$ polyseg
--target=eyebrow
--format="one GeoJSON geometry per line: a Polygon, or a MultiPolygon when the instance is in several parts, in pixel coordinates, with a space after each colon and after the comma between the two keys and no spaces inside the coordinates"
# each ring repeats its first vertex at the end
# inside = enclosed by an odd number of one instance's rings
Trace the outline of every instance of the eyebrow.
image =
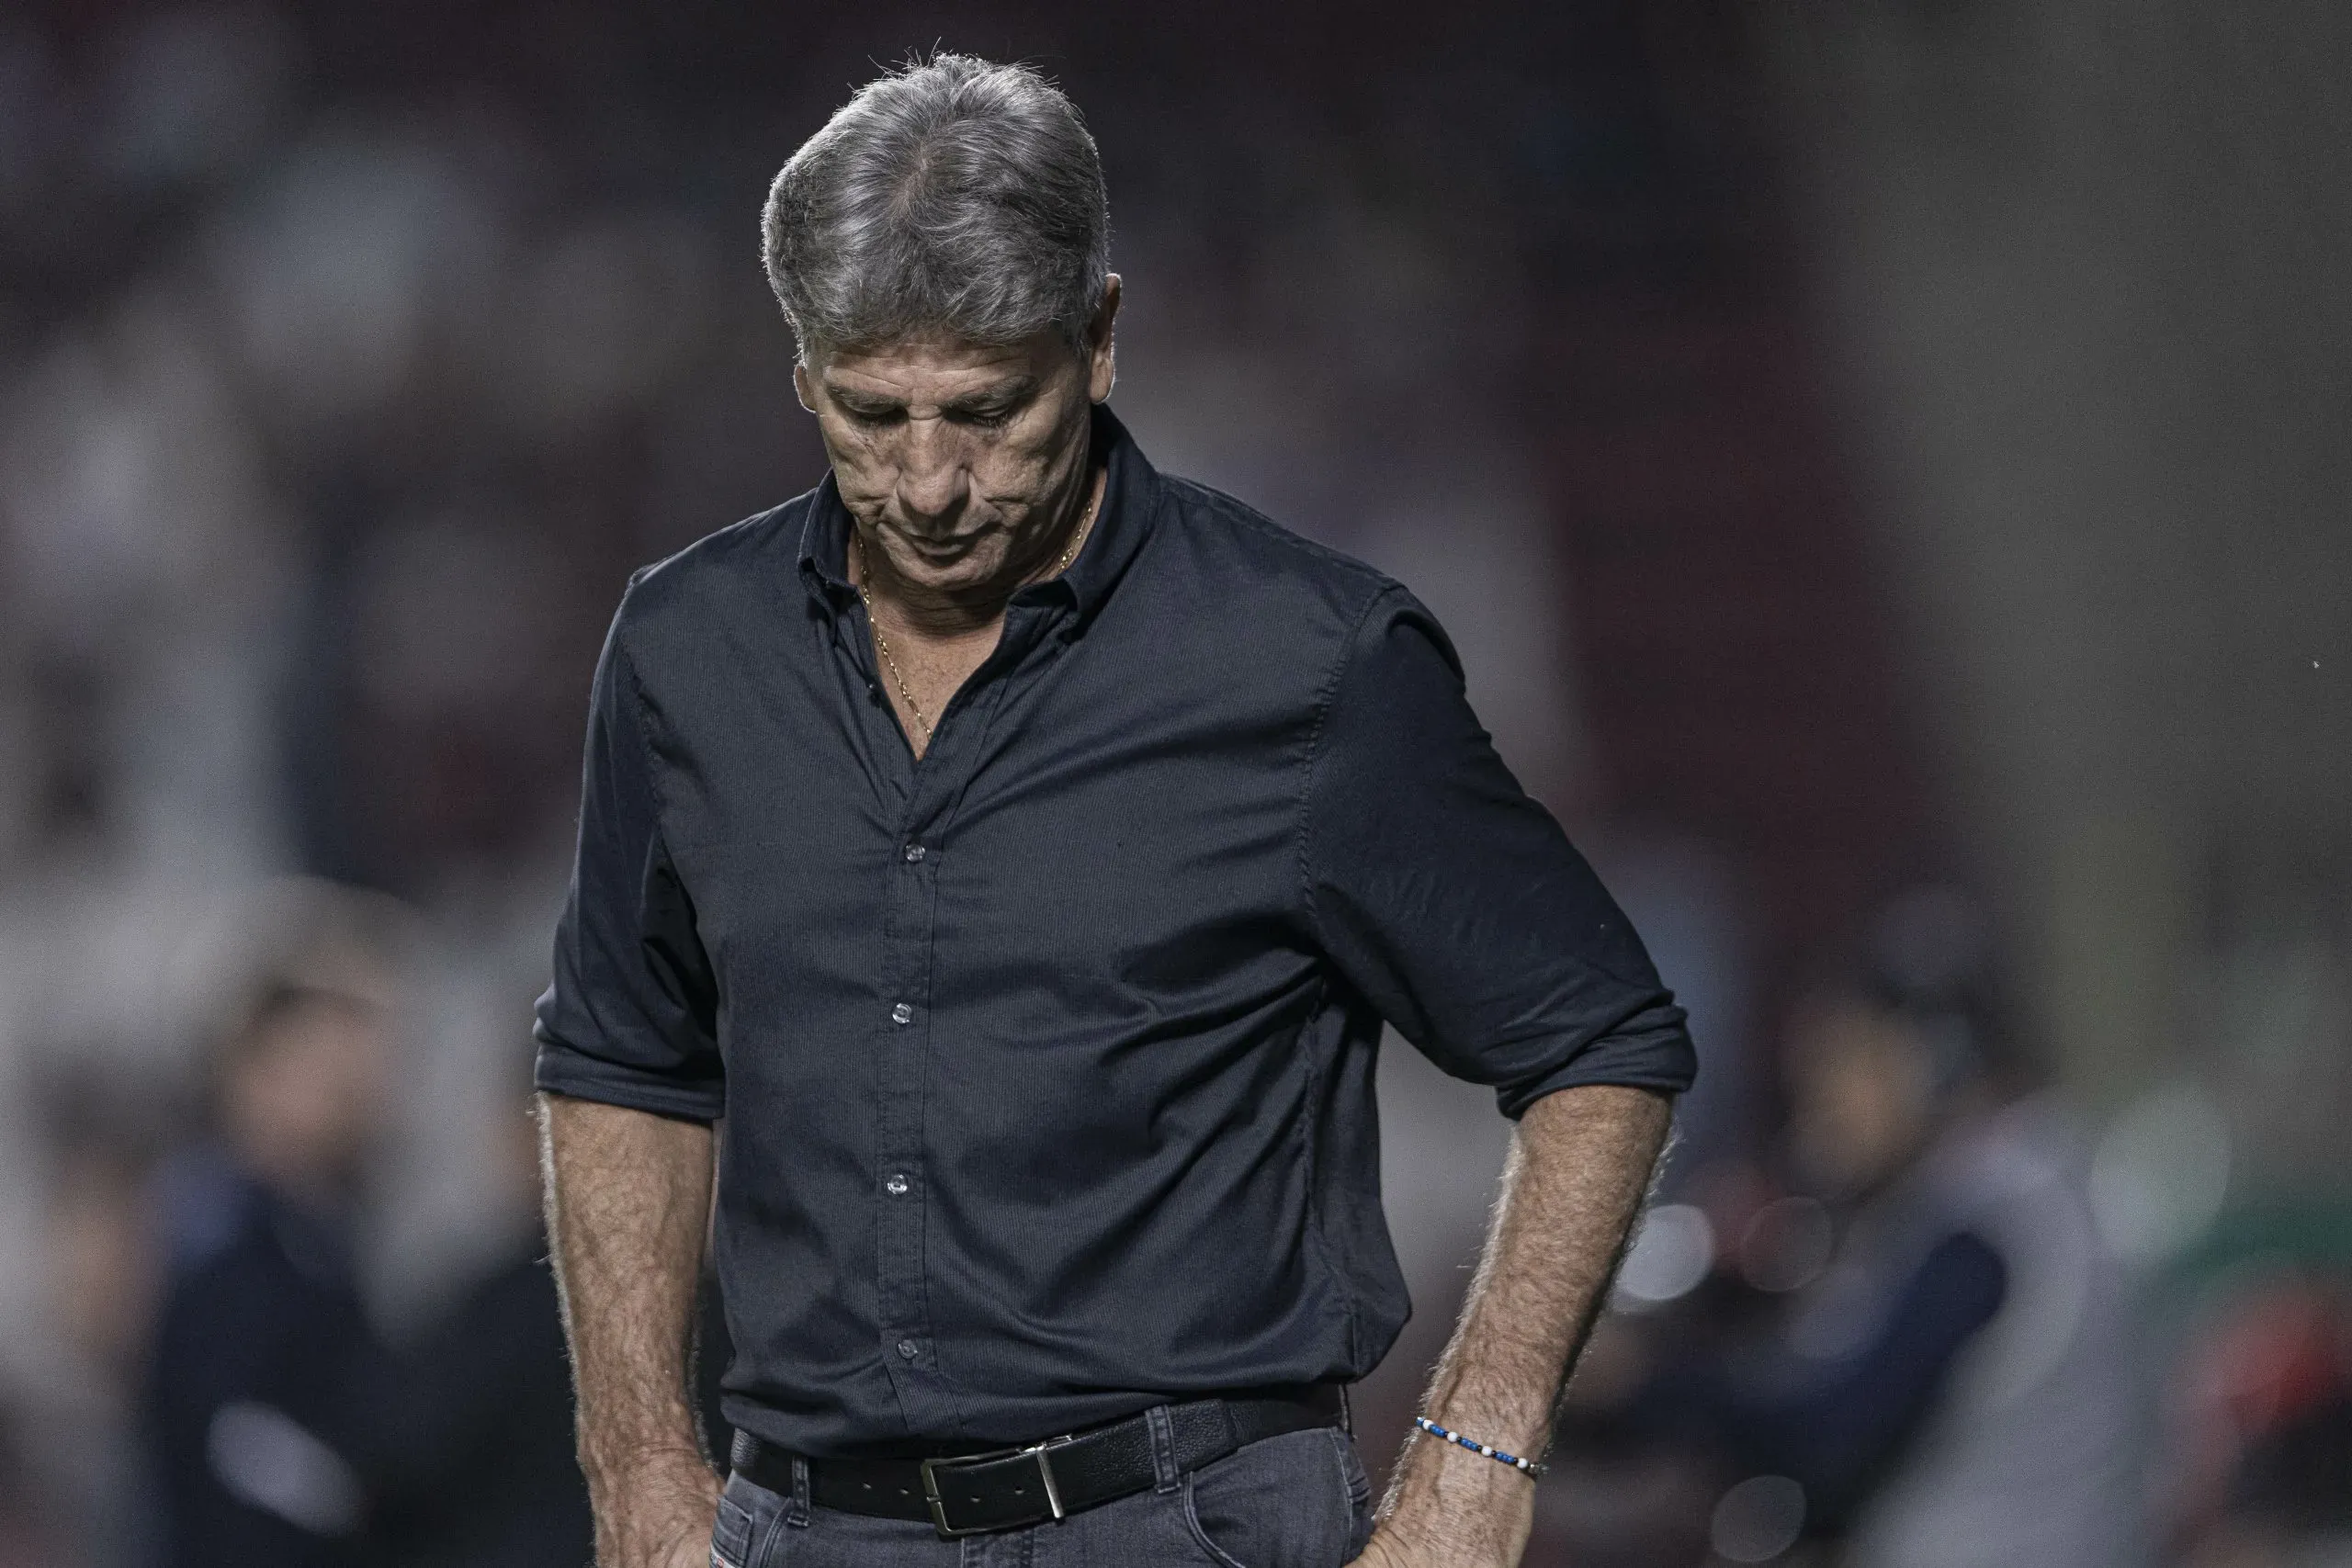
{"type": "MultiPolygon", "coordinates": [[[[949,399],[941,405],[944,413],[967,413],[1016,406],[1035,394],[1040,383],[1035,376],[1022,375],[1009,381],[949,399]]],[[[827,382],[827,389],[835,400],[856,412],[872,414],[903,412],[908,405],[904,399],[869,393],[827,382]]]]}
{"type": "Polygon", "coordinates": [[[962,412],[977,412],[992,408],[1009,408],[1025,400],[1035,393],[1039,384],[1036,378],[1023,374],[1009,381],[949,400],[943,407],[945,411],[962,412]]]}

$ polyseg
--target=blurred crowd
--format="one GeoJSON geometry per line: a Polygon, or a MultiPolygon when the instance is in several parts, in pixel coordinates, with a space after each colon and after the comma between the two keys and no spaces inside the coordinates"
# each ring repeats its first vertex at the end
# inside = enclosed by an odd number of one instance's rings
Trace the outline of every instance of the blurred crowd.
{"type": "Polygon", "coordinates": [[[2110,1190],[2122,1138],[2088,1139],[2084,1119],[2036,1066],[2010,1008],[1972,958],[1977,937],[1965,906],[1948,889],[1917,889],[1887,907],[1856,953],[1808,980],[1781,1043],[1778,1132],[1751,1155],[1687,1158],[1645,1221],[1564,1412],[1559,1450],[1576,1478],[1550,1499],[1566,1562],[1688,1562],[2335,1564],[2352,1551],[2352,1293],[2327,1244],[2265,1237],[2226,1270],[2177,1259],[2162,1269],[2110,1190]]]}
{"type": "MultiPolygon", "coordinates": [[[[1809,975],[1778,1052],[1774,1133],[1759,1144],[1687,1138],[1647,1213],[1563,1412],[1531,1562],[1649,1568],[1698,1563],[2156,1562],[2222,1568],[2330,1563],[2352,1530],[2352,1299],[2338,1260],[2272,1237],[2212,1279],[2162,1280],[2099,1186],[2107,1151],[2035,1069],[1983,960],[1973,907],[1948,888],[1921,888],[1883,909],[1864,940],[1809,975]]],[[[237,982],[199,1051],[181,1105],[84,1078],[45,1102],[40,1317],[13,1366],[0,1447],[0,1564],[576,1567],[591,1553],[556,1292],[537,1222],[536,1143],[519,1053],[492,1089],[492,1168],[470,1199],[497,1238],[402,1313],[365,1275],[398,1156],[400,1087],[429,976],[425,922],[388,896],[300,878],[270,884],[244,906],[237,982]]],[[[707,1292],[699,1370],[707,1440],[725,1452],[714,1382],[727,1351],[716,1295],[707,1292]]]]}
{"type": "MultiPolygon", "coordinates": [[[[2213,1091],[2171,1082],[2115,1111],[2048,1070],[1985,905],[1876,862],[1821,872],[1826,915],[1792,932],[1725,819],[1676,820],[1680,779],[1767,798],[1752,823],[1814,821],[1831,849],[1864,817],[1782,767],[1813,707],[1694,717],[1657,695],[1740,630],[1795,648],[1846,608],[1765,622],[1771,594],[1845,581],[1801,552],[1676,616],[1577,598],[1616,570],[1690,585],[1562,505],[1562,471],[1638,533],[1721,542],[1804,460],[1704,421],[1781,335],[1737,314],[1786,285],[1739,74],[1705,6],[1474,8],[1486,24],[1390,41],[1273,7],[1212,6],[1216,26],[1139,30],[1091,8],[745,7],[40,4],[0,17],[0,1568],[368,1562],[563,1568],[587,1559],[556,1304],[535,1216],[525,1032],[568,858],[588,671],[628,570],[813,482],[822,458],[790,394],[789,344],[756,265],[755,214],[769,175],[875,63],[936,38],[1061,72],[1102,139],[1126,293],[1119,408],[1151,455],[1403,576],[1450,625],[1481,711],[1520,775],[1588,841],[1694,1010],[1705,1067],[1676,1156],[1570,1401],[1530,1562],[1679,1567],[1709,1562],[2180,1562],[2212,1568],[2352,1562],[2352,1230],[2327,1203],[2237,1204],[2244,1149],[2213,1091]],[[1666,716],[1629,739],[1611,689],[1666,716]],[[1579,355],[1616,378],[1562,381],[1579,355]]],[[[1368,1458],[1395,1444],[1477,1236],[1500,1124],[1405,1060],[1384,1066],[1390,1203],[1420,1316],[1362,1405],[1368,1458]]],[[[1801,660],[1786,678],[1810,696],[1845,685],[1801,660]]]]}

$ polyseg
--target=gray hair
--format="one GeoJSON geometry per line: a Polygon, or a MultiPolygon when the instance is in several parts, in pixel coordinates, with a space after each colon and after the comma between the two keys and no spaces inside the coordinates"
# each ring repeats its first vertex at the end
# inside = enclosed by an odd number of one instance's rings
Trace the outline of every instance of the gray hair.
{"type": "Polygon", "coordinates": [[[975,344],[1009,344],[1051,327],[1080,353],[1108,274],[1108,206],[1096,146],[1069,97],[1034,70],[943,52],[866,85],[789,159],[775,181],[763,214],[763,251],[768,276],[804,358],[935,333],[975,344]]]}

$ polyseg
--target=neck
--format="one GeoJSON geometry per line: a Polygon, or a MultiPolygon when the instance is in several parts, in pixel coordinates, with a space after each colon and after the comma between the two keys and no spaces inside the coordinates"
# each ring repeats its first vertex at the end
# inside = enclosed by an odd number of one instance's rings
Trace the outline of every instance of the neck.
{"type": "Polygon", "coordinates": [[[237,1160],[243,1169],[279,1200],[300,1212],[323,1218],[339,1215],[350,1205],[356,1183],[350,1171],[326,1160],[305,1157],[301,1153],[248,1144],[236,1149],[237,1160]]]}
{"type": "Polygon", "coordinates": [[[1011,596],[1026,585],[1050,578],[1062,569],[1063,557],[1090,532],[1102,502],[1108,473],[1104,467],[1081,467],[1066,500],[1057,508],[1057,523],[1027,549],[1009,555],[1005,569],[986,582],[965,589],[938,589],[913,582],[895,570],[887,551],[868,544],[852,518],[849,560],[853,581],[869,592],[877,605],[887,604],[895,622],[914,635],[944,640],[994,630],[1001,621],[1011,596]]]}

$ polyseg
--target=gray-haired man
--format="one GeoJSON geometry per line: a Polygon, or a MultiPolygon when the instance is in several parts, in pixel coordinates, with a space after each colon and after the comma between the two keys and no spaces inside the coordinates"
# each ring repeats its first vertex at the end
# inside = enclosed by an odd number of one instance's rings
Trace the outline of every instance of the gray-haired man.
{"type": "Polygon", "coordinates": [[[1095,147],[1063,96],[1030,72],[944,55],[870,85],[789,161],[768,204],[767,261],[801,350],[795,381],[832,459],[818,491],[713,536],[632,580],[595,678],[576,874],[538,1022],[551,1221],[580,1387],[580,1438],[607,1568],[836,1563],[1507,1564],[1521,1551],[1552,1407],[1694,1065],[1680,1017],[1623,919],[1550,818],[1519,791],[1464,703],[1453,653],[1430,615],[1399,586],[1203,488],[1157,475],[1107,410],[1119,291],[1095,147]],[[1379,1209],[1371,1067],[1384,1019],[1449,1071],[1492,1086],[1519,1127],[1486,1258],[1426,1407],[1442,1438],[1411,1447],[1376,1531],[1340,1393],[1388,1349],[1408,1308],[1379,1209]],[[711,1201],[716,1123],[718,1264],[736,1354],[726,1377],[734,1469],[723,1488],[699,1458],[684,1391],[689,1313],[711,1201]]]}

